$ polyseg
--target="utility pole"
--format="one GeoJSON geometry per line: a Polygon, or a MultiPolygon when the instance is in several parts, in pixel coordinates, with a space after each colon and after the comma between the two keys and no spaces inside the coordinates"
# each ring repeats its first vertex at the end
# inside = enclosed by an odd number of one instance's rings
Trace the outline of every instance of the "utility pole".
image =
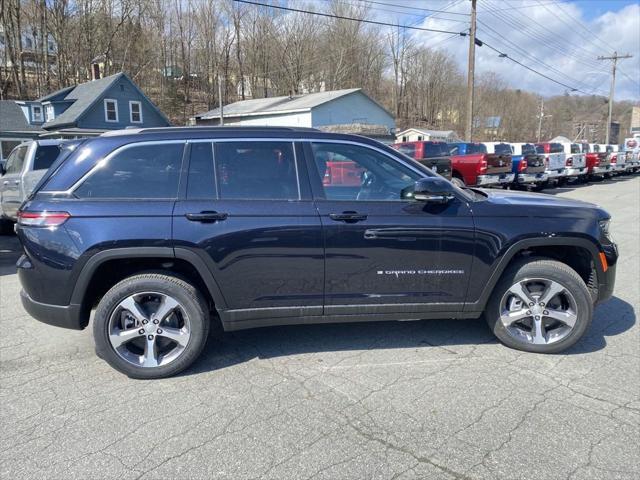
{"type": "Polygon", "coordinates": [[[465,139],[472,142],[473,116],[474,90],[475,51],[476,31],[476,0],[471,0],[471,20],[469,40],[468,65],[467,105],[465,132],[465,139]]]}
{"type": "Polygon", "coordinates": [[[612,117],[612,112],[614,95],[615,85],[616,68],[618,59],[632,58],[632,55],[627,54],[625,55],[619,55],[614,50],[614,54],[611,56],[598,56],[597,59],[600,60],[612,60],[612,75],[610,89],[608,111],[608,118],[606,126],[606,143],[609,144],[610,142],[610,129],[612,117]]]}
{"type": "Polygon", "coordinates": [[[222,86],[221,77],[219,73],[218,76],[218,91],[219,101],[220,119],[219,124],[220,126],[224,126],[224,118],[223,105],[222,90],[222,86]]]}
{"type": "Polygon", "coordinates": [[[544,99],[541,99],[539,117],[538,127],[537,134],[537,142],[539,143],[541,139],[542,121],[543,121],[544,113],[544,99]]]}

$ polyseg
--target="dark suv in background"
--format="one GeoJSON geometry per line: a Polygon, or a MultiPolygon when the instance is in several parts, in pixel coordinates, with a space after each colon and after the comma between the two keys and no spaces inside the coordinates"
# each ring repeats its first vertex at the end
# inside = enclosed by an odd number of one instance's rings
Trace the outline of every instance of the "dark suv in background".
{"type": "Polygon", "coordinates": [[[426,167],[391,148],[363,137],[319,132],[308,128],[217,128],[174,128],[116,132],[88,140],[59,158],[19,212],[17,232],[25,252],[18,262],[24,308],[36,319],[61,327],[83,329],[95,308],[93,330],[98,354],[115,368],[135,378],[154,378],[172,375],[189,366],[202,351],[212,322],[219,322],[227,330],[287,324],[440,318],[477,318],[483,314],[496,336],[508,346],[531,352],[557,353],[576,343],[590,325],[594,304],[611,296],[618,250],[608,235],[609,214],[592,204],[537,194],[457,188],[426,167]],[[332,162],[353,163],[347,170],[359,173],[358,182],[333,181],[325,173],[332,162]]]}

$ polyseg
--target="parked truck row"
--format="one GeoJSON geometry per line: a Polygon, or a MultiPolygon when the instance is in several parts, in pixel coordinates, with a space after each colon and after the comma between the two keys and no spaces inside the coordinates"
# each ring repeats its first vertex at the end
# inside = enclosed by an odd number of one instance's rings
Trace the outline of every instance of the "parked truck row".
{"type": "Polygon", "coordinates": [[[622,146],[601,144],[544,142],[540,143],[472,142],[461,142],[451,143],[431,141],[420,141],[396,143],[391,146],[444,176],[459,186],[470,186],[516,188],[524,188],[538,191],[552,186],[564,184],[568,182],[585,182],[595,178],[607,178],[616,174],[633,172],[640,170],[640,157],[635,139],[627,139],[622,146]]]}

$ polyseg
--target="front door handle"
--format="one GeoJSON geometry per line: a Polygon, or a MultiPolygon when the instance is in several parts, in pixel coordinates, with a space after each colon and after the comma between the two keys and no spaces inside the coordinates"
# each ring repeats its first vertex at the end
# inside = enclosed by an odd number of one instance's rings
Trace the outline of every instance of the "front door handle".
{"type": "Polygon", "coordinates": [[[346,211],[341,213],[335,213],[329,214],[330,218],[335,221],[342,221],[348,223],[355,223],[361,221],[367,220],[367,214],[360,214],[354,211],[346,211]]]}
{"type": "Polygon", "coordinates": [[[9,181],[5,180],[3,183],[3,185],[8,185],[9,183],[9,181]]]}
{"type": "Polygon", "coordinates": [[[189,213],[185,214],[186,218],[191,221],[195,221],[209,223],[226,220],[228,217],[228,213],[221,213],[213,211],[204,211],[197,213],[189,213]]]}

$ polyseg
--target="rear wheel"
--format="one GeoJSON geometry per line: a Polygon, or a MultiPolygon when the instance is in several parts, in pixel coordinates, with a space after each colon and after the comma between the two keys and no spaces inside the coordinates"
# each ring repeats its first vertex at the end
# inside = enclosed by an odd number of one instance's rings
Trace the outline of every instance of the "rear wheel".
{"type": "Polygon", "coordinates": [[[191,365],[200,354],[206,342],[210,322],[207,304],[202,295],[191,285],[176,277],[159,274],[143,274],[130,277],[120,282],[110,289],[101,300],[95,313],[93,330],[97,354],[114,368],[133,378],[147,379],[168,377],[176,374],[191,365]]]}
{"type": "Polygon", "coordinates": [[[507,346],[524,351],[542,353],[556,353],[564,350],[575,344],[584,334],[591,323],[593,312],[593,306],[590,292],[582,279],[573,269],[562,263],[550,260],[534,260],[517,264],[507,271],[494,290],[485,313],[486,320],[498,339],[507,346]]]}

